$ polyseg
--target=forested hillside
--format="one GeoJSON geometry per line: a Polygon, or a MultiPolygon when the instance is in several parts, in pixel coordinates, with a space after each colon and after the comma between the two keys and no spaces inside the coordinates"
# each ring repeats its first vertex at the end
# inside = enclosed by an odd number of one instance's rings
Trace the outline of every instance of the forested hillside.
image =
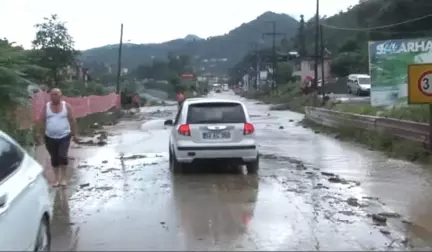
{"type": "MultiPolygon", "coordinates": [[[[285,38],[290,38],[295,35],[298,25],[298,21],[286,14],[279,14],[271,12],[267,12],[248,23],[245,23],[223,35],[219,36],[211,37],[207,39],[200,39],[192,36],[188,36],[184,39],[178,39],[159,44],[125,44],[123,50],[123,66],[130,69],[134,69],[140,65],[151,63],[152,59],[165,59],[169,53],[177,55],[189,55],[193,62],[195,68],[203,68],[208,71],[217,72],[226,72],[228,68],[237,62],[261,39],[264,32],[271,32],[272,26],[268,21],[276,21],[277,32],[285,33],[285,38]]],[[[93,68],[99,64],[105,64],[116,65],[118,56],[117,45],[110,45],[84,51],[81,58],[88,67],[93,68]]],[[[263,46],[271,44],[271,37],[267,36],[263,38],[263,46]]],[[[279,36],[278,42],[284,37],[279,36]]]]}

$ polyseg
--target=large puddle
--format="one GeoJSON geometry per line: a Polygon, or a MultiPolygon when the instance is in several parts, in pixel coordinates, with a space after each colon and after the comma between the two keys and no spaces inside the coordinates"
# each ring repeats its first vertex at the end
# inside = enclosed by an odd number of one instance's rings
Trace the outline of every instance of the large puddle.
{"type": "Polygon", "coordinates": [[[389,158],[382,153],[369,150],[365,147],[353,143],[340,141],[334,137],[317,133],[296,123],[302,120],[303,115],[288,111],[267,111],[267,105],[258,105],[252,101],[247,103],[250,114],[257,114],[265,116],[250,118],[256,125],[260,143],[263,149],[277,155],[286,156],[303,161],[309,166],[318,167],[322,170],[337,174],[345,178],[361,182],[359,194],[379,198],[387,207],[389,211],[396,212],[402,215],[404,219],[403,223],[398,223],[406,232],[407,237],[420,237],[432,242],[432,215],[430,211],[432,207],[432,171],[430,166],[417,164],[389,158]],[[274,133],[277,128],[279,132],[274,133]]]}

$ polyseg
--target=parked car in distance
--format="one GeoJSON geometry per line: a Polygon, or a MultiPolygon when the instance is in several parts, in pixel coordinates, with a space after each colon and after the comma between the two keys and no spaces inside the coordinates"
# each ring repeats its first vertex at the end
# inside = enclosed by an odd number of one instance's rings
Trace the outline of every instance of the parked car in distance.
{"type": "Polygon", "coordinates": [[[178,111],[175,120],[166,120],[164,125],[172,126],[169,139],[169,148],[170,166],[173,172],[180,172],[187,168],[188,165],[196,161],[201,161],[222,162],[234,165],[245,164],[249,174],[257,173],[259,166],[259,158],[256,140],[255,139],[255,129],[249,118],[245,105],[241,101],[207,98],[195,98],[186,100],[183,105],[182,109],[178,111]]]}
{"type": "Polygon", "coordinates": [[[49,194],[49,187],[48,183],[43,175],[43,169],[39,163],[35,160],[20,146],[10,137],[2,131],[0,131],[0,250],[5,251],[49,251],[51,246],[51,236],[50,225],[52,206],[49,194]]]}
{"type": "Polygon", "coordinates": [[[221,93],[222,89],[222,85],[220,84],[213,84],[213,90],[217,93],[221,93]]]}
{"type": "Polygon", "coordinates": [[[359,96],[362,95],[370,95],[371,83],[371,79],[369,75],[363,74],[352,74],[348,76],[347,85],[348,93],[350,94],[354,94],[359,96]]]}
{"type": "Polygon", "coordinates": [[[223,84],[223,91],[229,91],[229,87],[228,84],[223,84]]]}

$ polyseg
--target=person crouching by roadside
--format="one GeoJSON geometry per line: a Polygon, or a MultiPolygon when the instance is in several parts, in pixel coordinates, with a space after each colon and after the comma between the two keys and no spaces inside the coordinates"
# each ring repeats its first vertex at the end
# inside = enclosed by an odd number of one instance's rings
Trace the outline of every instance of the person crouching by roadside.
{"type": "Polygon", "coordinates": [[[140,98],[138,94],[136,92],[133,96],[132,101],[132,107],[136,109],[136,113],[139,113],[140,111],[140,98]]]}
{"type": "Polygon", "coordinates": [[[76,134],[77,127],[75,119],[70,105],[62,100],[62,93],[60,89],[54,88],[49,92],[51,101],[45,104],[41,111],[39,121],[39,126],[37,132],[37,139],[38,145],[45,141],[45,146],[50,156],[52,165],[56,178],[56,183],[52,186],[56,187],[61,186],[67,186],[67,179],[68,153],[71,139],[78,143],[79,141],[76,134]]]}

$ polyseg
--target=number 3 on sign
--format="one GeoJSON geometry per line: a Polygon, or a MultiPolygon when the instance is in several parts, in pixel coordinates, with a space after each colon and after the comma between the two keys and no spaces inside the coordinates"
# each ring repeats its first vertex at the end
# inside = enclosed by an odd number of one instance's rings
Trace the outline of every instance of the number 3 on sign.
{"type": "Polygon", "coordinates": [[[419,85],[420,91],[424,94],[428,96],[432,96],[432,73],[427,73],[429,74],[423,75],[421,81],[421,85],[419,85]]]}

